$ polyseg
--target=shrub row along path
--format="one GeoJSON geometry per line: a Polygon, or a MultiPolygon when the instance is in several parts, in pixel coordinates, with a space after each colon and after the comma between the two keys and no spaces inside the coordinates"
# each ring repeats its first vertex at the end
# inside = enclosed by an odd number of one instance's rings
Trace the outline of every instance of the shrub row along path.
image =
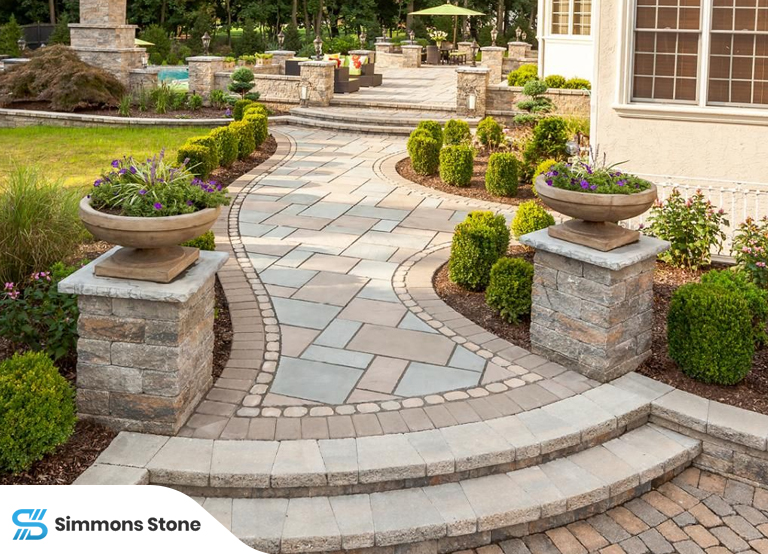
{"type": "Polygon", "coordinates": [[[228,294],[235,319],[248,324],[263,318],[264,334],[254,334],[254,325],[247,325],[249,341],[239,341],[236,324],[233,355],[228,368],[180,434],[203,438],[244,438],[267,439],[333,438],[414,431],[478,421],[526,411],[591,389],[596,383],[486,332],[443,303],[432,289],[432,274],[447,260],[453,229],[473,209],[495,209],[510,219],[513,213],[509,208],[441,193],[404,181],[393,168],[405,151],[405,140],[291,128],[276,133],[283,157],[242,189],[229,216],[229,238],[258,303],[244,294],[228,294]]]}

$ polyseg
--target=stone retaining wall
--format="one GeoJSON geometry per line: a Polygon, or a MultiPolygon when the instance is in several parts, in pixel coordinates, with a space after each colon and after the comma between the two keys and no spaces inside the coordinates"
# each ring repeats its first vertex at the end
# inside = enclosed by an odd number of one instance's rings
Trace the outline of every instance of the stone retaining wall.
{"type": "MultiPolygon", "coordinates": [[[[275,102],[280,103],[295,104],[299,104],[299,91],[301,79],[299,76],[289,76],[276,74],[255,74],[254,78],[255,82],[255,86],[252,92],[259,92],[261,96],[260,100],[266,103],[275,102]]],[[[231,79],[232,71],[216,72],[214,89],[227,90],[227,86],[231,79]]],[[[279,71],[279,66],[262,66],[265,67],[272,67],[279,71]]]]}
{"type": "Polygon", "coordinates": [[[127,118],[112,116],[104,116],[73,113],[7,109],[0,109],[0,128],[11,128],[40,125],[68,127],[115,127],[138,126],[187,127],[208,127],[213,128],[228,124],[232,120],[226,119],[185,119],[163,118],[127,118]]]}
{"type": "MultiPolygon", "coordinates": [[[[591,96],[589,91],[558,89],[551,89],[544,95],[552,100],[556,108],[554,112],[558,115],[575,116],[589,118],[590,114],[591,96]]],[[[508,113],[512,116],[516,111],[516,104],[526,98],[522,93],[522,87],[511,87],[504,85],[492,85],[488,86],[487,111],[493,114],[501,114],[508,113]]]]}

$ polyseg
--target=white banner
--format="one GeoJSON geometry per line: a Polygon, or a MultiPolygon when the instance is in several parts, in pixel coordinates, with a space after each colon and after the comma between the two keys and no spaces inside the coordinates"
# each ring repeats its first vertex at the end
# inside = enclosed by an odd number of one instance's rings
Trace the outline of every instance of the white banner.
{"type": "Polygon", "coordinates": [[[163,553],[252,554],[259,552],[243,544],[217,520],[190,497],[169,488],[153,486],[0,486],[0,553],[6,554],[55,552],[61,554],[120,553],[143,554],[163,553]]]}

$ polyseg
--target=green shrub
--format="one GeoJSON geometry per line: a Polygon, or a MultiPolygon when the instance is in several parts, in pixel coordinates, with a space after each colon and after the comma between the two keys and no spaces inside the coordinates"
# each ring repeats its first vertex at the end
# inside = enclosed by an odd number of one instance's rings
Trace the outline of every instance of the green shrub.
{"type": "Polygon", "coordinates": [[[196,111],[200,110],[203,106],[203,97],[198,94],[192,94],[188,100],[188,105],[191,110],[196,111]]]}
{"type": "Polygon", "coordinates": [[[752,282],[763,288],[768,288],[768,217],[764,217],[757,222],[749,216],[738,228],[734,234],[731,253],[735,258],[739,269],[747,274],[752,282]]]}
{"type": "Polygon", "coordinates": [[[60,13],[57,18],[56,24],[48,40],[48,45],[54,45],[58,44],[65,45],[70,45],[71,39],[71,35],[69,27],[71,21],[66,13],[60,13]]]}
{"type": "Polygon", "coordinates": [[[477,131],[477,138],[482,145],[489,148],[498,148],[504,141],[504,135],[502,126],[491,116],[487,116],[478,124],[477,131]]]}
{"type": "Polygon", "coordinates": [[[452,119],[447,121],[443,130],[443,140],[445,145],[456,145],[469,143],[471,140],[471,134],[469,125],[466,121],[460,120],[452,119]]]}
{"type": "Polygon", "coordinates": [[[556,74],[554,75],[550,75],[545,78],[544,82],[548,88],[560,89],[565,87],[566,81],[565,77],[556,74]]]}
{"type": "Polygon", "coordinates": [[[19,282],[34,272],[45,271],[58,261],[71,257],[87,234],[78,216],[78,205],[84,193],[79,188],[65,186],[59,181],[51,180],[38,169],[30,166],[17,166],[0,183],[0,284],[8,282],[19,282]]]}
{"type": "Polygon", "coordinates": [[[252,101],[249,105],[244,108],[243,112],[243,116],[251,114],[263,115],[264,117],[268,117],[270,114],[269,110],[262,104],[257,102],[252,101]]]}
{"type": "Polygon", "coordinates": [[[243,121],[251,123],[254,131],[254,139],[255,147],[257,148],[265,142],[268,136],[268,121],[267,116],[259,113],[250,112],[244,116],[243,121]]]}
{"type": "Polygon", "coordinates": [[[213,109],[222,109],[226,104],[226,99],[227,95],[223,90],[217,89],[210,92],[209,101],[213,109]]]}
{"type": "Polygon", "coordinates": [[[191,137],[186,141],[187,144],[204,146],[210,149],[213,160],[210,162],[216,165],[212,166],[214,170],[221,165],[220,159],[221,157],[220,143],[216,138],[209,133],[208,135],[191,137]]]}
{"type": "Polygon", "coordinates": [[[411,161],[412,166],[415,172],[421,175],[433,175],[438,171],[439,163],[439,157],[441,148],[439,144],[427,130],[416,130],[411,133],[407,144],[407,148],[411,161]]]}
{"type": "Polygon", "coordinates": [[[237,138],[238,142],[238,159],[242,160],[247,158],[256,149],[255,142],[255,135],[252,122],[238,121],[230,124],[229,128],[237,138]]]}
{"type": "Polygon", "coordinates": [[[538,230],[543,229],[555,224],[554,217],[534,200],[530,200],[519,205],[511,226],[513,235],[517,239],[524,235],[538,230]]]}
{"type": "Polygon", "coordinates": [[[521,317],[531,312],[534,265],[522,259],[501,257],[492,267],[488,286],[486,290],[486,303],[498,312],[502,319],[511,323],[518,323],[521,317]]]}
{"type": "Polygon", "coordinates": [[[147,26],[139,35],[139,38],[153,44],[145,48],[152,59],[153,64],[159,65],[168,60],[170,55],[173,42],[168,32],[160,25],[155,24],[147,26]]]}
{"type": "Polygon", "coordinates": [[[131,108],[133,101],[132,95],[125,95],[120,98],[120,101],[118,107],[118,115],[121,117],[131,117],[131,108]]]}
{"type": "Polygon", "coordinates": [[[674,266],[695,269],[709,264],[711,260],[711,251],[716,248],[720,251],[726,236],[721,226],[729,224],[722,209],[717,210],[699,190],[688,199],[684,198],[678,189],[674,189],[667,200],[652,207],[648,220],[649,226],[643,229],[644,233],[671,242],[670,248],[658,257],[663,261],[674,266]]]}
{"type": "Polygon", "coordinates": [[[685,374],[701,382],[725,385],[733,385],[738,383],[750,372],[754,350],[752,320],[748,304],[741,294],[716,285],[693,283],[680,287],[673,295],[669,307],[667,323],[668,355],[677,363],[685,374]]]}
{"type": "Polygon", "coordinates": [[[547,85],[543,81],[537,80],[531,80],[523,88],[523,94],[528,98],[517,103],[517,108],[527,113],[515,115],[515,122],[519,124],[524,124],[535,123],[542,118],[546,114],[554,110],[555,106],[549,97],[544,96],[548,89],[547,85]]]}
{"type": "Polygon", "coordinates": [[[60,262],[53,265],[49,271],[36,272],[21,282],[7,282],[0,294],[0,336],[6,339],[17,349],[28,349],[36,351],[42,351],[55,360],[69,355],[75,352],[77,337],[77,327],[78,311],[76,296],[59,293],[57,288],[59,281],[73,272],[76,268],[66,266],[60,262]]]}
{"type": "Polygon", "coordinates": [[[198,237],[189,241],[182,243],[181,246],[197,248],[204,251],[213,251],[216,249],[214,232],[210,230],[198,237]]]}
{"type": "Polygon", "coordinates": [[[245,110],[253,104],[251,100],[241,99],[235,102],[233,110],[233,119],[236,121],[241,121],[244,116],[245,110]]]}
{"type": "Polygon", "coordinates": [[[538,66],[534,64],[523,64],[516,70],[509,73],[508,78],[508,85],[521,87],[531,80],[538,79],[538,66]]]}
{"type": "Polygon", "coordinates": [[[701,282],[703,284],[718,286],[741,295],[747,303],[751,315],[753,330],[753,338],[756,345],[765,344],[768,339],[766,332],[766,326],[768,322],[768,291],[762,289],[750,280],[749,274],[741,271],[721,270],[723,271],[711,271],[702,275],[701,282]]]}
{"type": "Polygon", "coordinates": [[[65,443],[73,432],[76,420],[73,388],[58,372],[51,359],[44,353],[31,353],[18,354],[0,363],[0,470],[16,473],[23,471],[55,449],[59,445],[65,443]]]}
{"type": "Polygon", "coordinates": [[[465,187],[470,184],[473,174],[474,151],[470,146],[464,145],[456,145],[443,147],[439,154],[439,171],[441,179],[447,184],[460,187],[465,187]]]}
{"type": "Polygon", "coordinates": [[[484,290],[488,284],[491,268],[496,262],[507,250],[510,238],[508,229],[504,217],[487,211],[476,211],[470,213],[464,221],[456,226],[451,249],[451,254],[449,262],[449,277],[451,281],[469,290],[476,291],[484,290]]]}
{"type": "Polygon", "coordinates": [[[441,147],[443,146],[443,133],[442,128],[439,123],[431,120],[426,120],[420,122],[415,130],[426,130],[441,147]]]}
{"type": "Polygon", "coordinates": [[[241,67],[234,71],[231,76],[231,81],[228,85],[228,90],[233,93],[240,94],[244,100],[246,95],[255,85],[255,78],[253,72],[245,67],[241,67]]]}
{"type": "Polygon", "coordinates": [[[532,178],[532,190],[535,195],[538,196],[538,194],[536,191],[536,181],[539,176],[549,171],[551,167],[559,163],[557,160],[549,158],[543,161],[537,165],[532,178]]]}
{"type": "Polygon", "coordinates": [[[591,90],[591,85],[590,81],[585,79],[579,78],[571,78],[565,83],[563,88],[576,90],[580,89],[587,90],[591,90]]]}
{"type": "Polygon", "coordinates": [[[224,126],[212,130],[210,134],[217,142],[220,155],[219,162],[221,166],[229,167],[237,160],[239,151],[239,144],[237,135],[232,132],[228,126],[224,126]]]}
{"type": "Polygon", "coordinates": [[[490,156],[485,177],[485,188],[491,195],[512,197],[516,195],[519,181],[518,174],[519,161],[513,153],[497,152],[490,156]]]}
{"type": "Polygon", "coordinates": [[[22,38],[23,31],[17,22],[15,15],[11,14],[8,22],[0,27],[0,54],[4,54],[13,57],[19,57],[21,52],[18,46],[18,40],[22,38]]]}
{"type": "Polygon", "coordinates": [[[186,167],[195,175],[199,176],[202,179],[207,179],[210,175],[218,166],[218,160],[216,156],[216,150],[208,146],[200,144],[191,144],[187,142],[180,147],[177,154],[177,159],[179,163],[186,163],[186,167]]]}
{"type": "Polygon", "coordinates": [[[524,161],[531,166],[536,165],[545,159],[550,158],[560,160],[565,158],[567,154],[566,144],[569,139],[567,131],[568,126],[565,120],[559,117],[548,117],[541,120],[534,129],[532,137],[524,152],[524,161]]]}

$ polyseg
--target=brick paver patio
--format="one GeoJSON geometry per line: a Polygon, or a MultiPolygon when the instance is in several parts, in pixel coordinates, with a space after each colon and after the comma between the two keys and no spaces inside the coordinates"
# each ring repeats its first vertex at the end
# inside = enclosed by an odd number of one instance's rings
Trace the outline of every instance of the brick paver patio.
{"type": "Polygon", "coordinates": [[[435,107],[440,110],[454,111],[456,104],[456,88],[457,80],[455,66],[423,67],[416,69],[388,69],[378,70],[383,76],[382,86],[376,87],[361,88],[357,93],[346,95],[335,95],[333,104],[342,104],[346,103],[365,104],[371,106],[384,103],[406,104],[416,108],[426,106],[435,107]]]}

